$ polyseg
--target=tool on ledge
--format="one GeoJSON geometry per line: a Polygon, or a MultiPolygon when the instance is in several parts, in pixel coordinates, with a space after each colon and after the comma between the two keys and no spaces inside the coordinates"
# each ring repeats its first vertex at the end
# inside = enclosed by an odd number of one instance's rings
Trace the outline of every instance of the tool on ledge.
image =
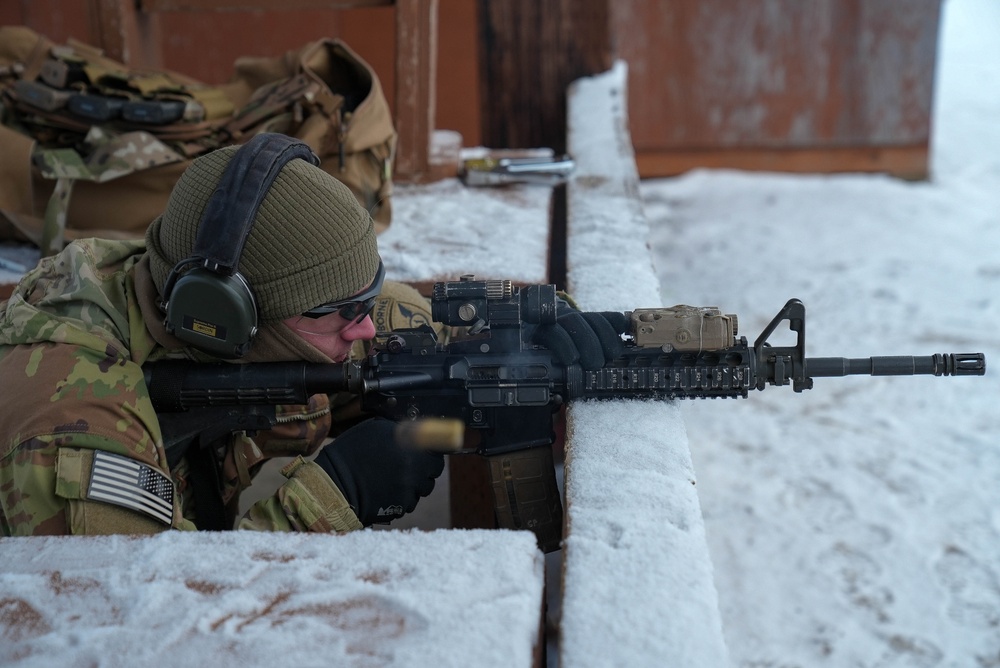
{"type": "Polygon", "coordinates": [[[487,186],[517,183],[527,183],[553,186],[563,183],[569,176],[575,167],[573,159],[567,155],[553,157],[495,158],[488,157],[464,160],[460,174],[462,181],[468,186],[487,186]]]}

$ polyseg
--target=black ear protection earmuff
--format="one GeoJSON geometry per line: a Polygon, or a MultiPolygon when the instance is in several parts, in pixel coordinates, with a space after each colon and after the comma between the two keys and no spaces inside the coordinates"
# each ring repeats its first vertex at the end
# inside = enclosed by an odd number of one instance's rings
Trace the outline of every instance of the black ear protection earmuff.
{"type": "Polygon", "coordinates": [[[247,352],[258,327],[258,309],[252,287],[238,271],[239,260],[258,210],[279,172],[289,161],[299,158],[318,166],[319,160],[306,144],[281,134],[268,133],[255,136],[236,152],[209,201],[199,225],[192,255],[174,266],[164,284],[161,307],[166,312],[165,323],[166,330],[182,341],[215,356],[227,358],[241,357],[247,352]]]}

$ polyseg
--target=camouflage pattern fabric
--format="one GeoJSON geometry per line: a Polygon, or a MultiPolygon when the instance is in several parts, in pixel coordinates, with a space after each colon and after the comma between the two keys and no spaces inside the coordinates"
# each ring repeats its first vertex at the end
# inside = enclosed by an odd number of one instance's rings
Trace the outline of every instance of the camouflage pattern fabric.
{"type": "MultiPolygon", "coordinates": [[[[171,357],[198,358],[199,354],[186,349],[166,350],[153,339],[144,323],[134,282],[134,270],[144,251],[144,242],[88,239],[71,243],[59,254],[45,259],[23,278],[8,301],[0,303],[0,381],[6,389],[0,413],[0,535],[141,533],[173,529],[193,530],[195,515],[184,464],[168,471],[159,424],[150,402],[140,366],[147,361],[171,357]],[[171,512],[169,525],[130,505],[94,500],[94,453],[101,451],[125,457],[146,478],[170,480],[165,495],[162,485],[153,491],[166,497],[171,512]]],[[[245,529],[346,531],[361,527],[342,494],[315,463],[297,459],[295,466],[286,467],[287,482],[272,496],[257,503],[238,526],[245,529]]],[[[241,435],[234,437],[223,458],[224,499],[231,503],[248,486],[263,460],[279,455],[308,455],[318,449],[328,432],[330,423],[328,399],[319,395],[307,406],[281,408],[282,426],[253,440],[241,435]]]]}
{"type": "Polygon", "coordinates": [[[37,149],[33,157],[35,165],[42,177],[56,180],[56,186],[46,208],[40,248],[43,256],[53,255],[64,247],[69,205],[73,184],[79,180],[103,183],[145,169],[184,161],[185,158],[149,133],[141,131],[113,134],[97,125],[89,130],[84,142],[88,149],[88,154],[85,159],[73,148],[37,149]]]}

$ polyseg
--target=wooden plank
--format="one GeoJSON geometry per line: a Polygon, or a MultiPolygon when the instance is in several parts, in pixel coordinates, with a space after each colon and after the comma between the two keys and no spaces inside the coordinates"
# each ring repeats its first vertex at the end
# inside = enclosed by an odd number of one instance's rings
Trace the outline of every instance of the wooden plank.
{"type": "Polygon", "coordinates": [[[438,19],[437,73],[436,90],[436,116],[435,129],[457,131],[461,137],[463,146],[470,147],[482,146],[481,135],[480,73],[479,58],[478,11],[476,0],[439,0],[438,19]]]}
{"type": "Polygon", "coordinates": [[[722,168],[755,171],[776,171],[796,173],[829,173],[848,172],[887,173],[909,180],[923,180],[929,176],[929,146],[925,143],[912,146],[871,146],[773,149],[728,149],[637,151],[636,160],[640,176],[646,178],[675,176],[696,168],[722,168]]]}
{"type": "Polygon", "coordinates": [[[96,36],[95,45],[102,49],[106,56],[132,67],[157,69],[162,67],[161,37],[158,16],[140,11],[132,0],[89,0],[89,4],[92,34],[96,36]]]}
{"type": "Polygon", "coordinates": [[[396,5],[396,68],[395,124],[399,136],[394,177],[400,181],[419,182],[427,178],[429,167],[430,144],[434,126],[436,78],[437,24],[437,0],[397,0],[396,5]]]}
{"type": "Polygon", "coordinates": [[[345,9],[363,7],[390,6],[394,0],[136,0],[140,10],[144,12],[193,11],[258,11],[312,9],[345,9]]]}

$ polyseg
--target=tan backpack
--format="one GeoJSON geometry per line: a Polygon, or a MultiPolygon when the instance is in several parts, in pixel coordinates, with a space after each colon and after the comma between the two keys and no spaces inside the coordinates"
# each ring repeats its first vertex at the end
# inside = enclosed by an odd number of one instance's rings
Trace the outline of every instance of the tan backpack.
{"type": "Polygon", "coordinates": [[[391,223],[392,168],[397,138],[387,102],[376,73],[342,41],[330,39],[315,42],[277,58],[238,58],[231,82],[212,87],[171,71],[137,72],[105,57],[95,48],[75,42],[60,46],[24,27],[0,27],[0,239],[30,239],[47,254],[58,251],[67,240],[81,237],[140,238],[151,221],[163,210],[171,189],[192,158],[225,145],[241,143],[260,132],[280,132],[304,140],[321,158],[321,168],[348,185],[382,231],[391,223]]]}

